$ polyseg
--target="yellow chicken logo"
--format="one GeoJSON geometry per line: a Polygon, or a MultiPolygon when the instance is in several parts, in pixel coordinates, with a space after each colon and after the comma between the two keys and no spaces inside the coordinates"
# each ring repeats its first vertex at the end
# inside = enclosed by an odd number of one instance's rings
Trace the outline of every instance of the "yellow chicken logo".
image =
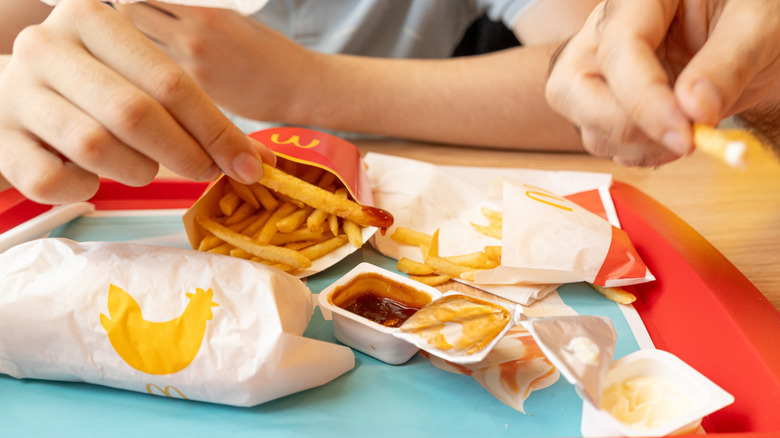
{"type": "Polygon", "coordinates": [[[115,350],[125,362],[134,368],[145,373],[159,375],[176,373],[189,365],[196,355],[204,337],[207,321],[213,318],[211,307],[219,305],[212,301],[213,293],[211,289],[204,291],[198,288],[195,293],[186,293],[190,301],[180,316],[172,320],[164,322],[151,322],[144,319],[140,308],[135,299],[119,287],[111,284],[108,296],[108,307],[111,318],[101,313],[100,321],[107,333],[110,341],[115,350]]]}

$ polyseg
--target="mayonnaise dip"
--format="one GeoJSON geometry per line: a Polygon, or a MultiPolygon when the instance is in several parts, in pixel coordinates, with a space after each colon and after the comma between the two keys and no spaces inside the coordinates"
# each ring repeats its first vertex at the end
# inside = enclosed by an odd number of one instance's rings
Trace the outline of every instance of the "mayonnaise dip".
{"type": "Polygon", "coordinates": [[[609,413],[617,420],[635,429],[646,430],[652,429],[684,415],[692,410],[694,406],[686,396],[666,379],[658,376],[638,376],[611,385],[603,392],[601,402],[601,409],[609,413]]]}

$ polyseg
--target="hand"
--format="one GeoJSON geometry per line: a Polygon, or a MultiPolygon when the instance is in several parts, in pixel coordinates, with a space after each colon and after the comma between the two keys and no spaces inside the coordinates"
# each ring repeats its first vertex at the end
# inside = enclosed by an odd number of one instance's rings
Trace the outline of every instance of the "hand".
{"type": "Polygon", "coordinates": [[[692,151],[691,122],[714,125],[724,118],[762,103],[780,76],[780,10],[775,0],[608,0],[596,8],[581,31],[562,50],[552,69],[546,90],[548,101],[553,108],[571,120],[580,129],[585,147],[595,155],[611,157],[620,163],[634,165],[659,165],[692,151]]]}
{"type": "Polygon", "coordinates": [[[24,194],[35,201],[55,204],[87,199],[97,190],[100,175],[134,186],[147,184],[155,177],[159,163],[186,177],[203,180],[213,179],[222,171],[246,183],[258,180],[262,175],[262,162],[274,163],[273,153],[244,135],[230,123],[192,78],[151,44],[146,37],[111,8],[93,0],[64,0],[41,25],[26,28],[16,39],[13,55],[0,76],[0,173],[24,194]]]}
{"type": "Polygon", "coordinates": [[[130,4],[116,5],[117,9],[130,20],[157,45],[159,49],[188,72],[222,108],[242,116],[258,120],[279,121],[289,121],[287,114],[290,105],[296,102],[291,93],[300,88],[301,82],[308,77],[316,76],[316,68],[311,58],[316,55],[295,42],[251,18],[226,9],[182,6],[152,1],[130,4]]]}

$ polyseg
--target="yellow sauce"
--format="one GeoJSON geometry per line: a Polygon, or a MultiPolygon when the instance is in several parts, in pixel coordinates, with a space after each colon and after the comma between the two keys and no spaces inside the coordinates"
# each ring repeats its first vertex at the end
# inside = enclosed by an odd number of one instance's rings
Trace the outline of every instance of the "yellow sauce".
{"type": "Polygon", "coordinates": [[[689,399],[666,379],[656,376],[638,376],[609,386],[602,394],[601,409],[609,413],[617,420],[635,429],[642,430],[647,430],[655,428],[684,415],[691,411],[693,405],[689,399]]]}

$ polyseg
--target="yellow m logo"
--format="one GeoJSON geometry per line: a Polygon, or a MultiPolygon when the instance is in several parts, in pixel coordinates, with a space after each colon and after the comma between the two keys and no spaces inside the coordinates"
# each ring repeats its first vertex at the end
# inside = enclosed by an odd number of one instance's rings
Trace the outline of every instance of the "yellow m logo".
{"type": "Polygon", "coordinates": [[[319,140],[313,139],[310,143],[306,145],[302,145],[300,142],[300,137],[297,135],[292,135],[288,140],[280,141],[278,134],[274,134],[270,137],[272,141],[277,144],[292,144],[299,148],[311,148],[315,147],[319,144],[319,140]]]}
{"type": "Polygon", "coordinates": [[[188,399],[180,390],[173,386],[167,385],[163,390],[158,386],[154,384],[146,384],[146,390],[148,394],[154,394],[153,388],[160,392],[160,395],[171,398],[171,390],[175,391],[181,399],[188,399]]]}
{"type": "Polygon", "coordinates": [[[560,197],[533,186],[525,185],[527,187],[532,189],[525,192],[525,195],[534,200],[566,211],[574,211],[571,207],[565,205],[566,201],[564,198],[560,197]],[[560,202],[560,204],[555,202],[554,201],[560,202]]]}

